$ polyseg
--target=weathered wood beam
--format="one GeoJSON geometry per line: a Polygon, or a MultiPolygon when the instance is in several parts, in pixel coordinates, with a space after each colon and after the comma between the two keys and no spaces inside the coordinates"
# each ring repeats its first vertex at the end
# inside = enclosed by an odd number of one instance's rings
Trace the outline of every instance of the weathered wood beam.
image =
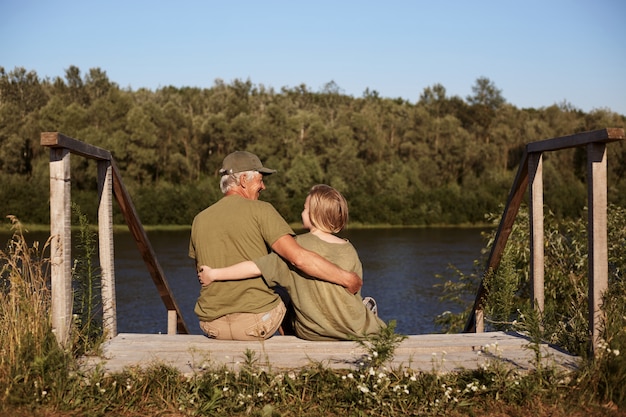
{"type": "Polygon", "coordinates": [[[114,255],[113,216],[112,201],[113,187],[112,170],[110,161],[102,160],[98,162],[98,186],[99,196],[98,219],[99,255],[101,271],[101,290],[103,314],[103,328],[106,338],[111,338],[117,336],[117,316],[116,301],[115,278],[114,255]]]}
{"type": "Polygon", "coordinates": [[[543,140],[530,143],[526,146],[528,153],[552,151],[569,148],[584,146],[590,143],[599,142],[607,143],[624,139],[624,129],[618,128],[608,128],[599,130],[579,133],[571,135],[543,140]]]}
{"type": "Polygon", "coordinates": [[[72,321],[72,309],[73,303],[72,280],[71,235],[71,210],[70,151],[63,148],[50,148],[50,216],[51,238],[51,311],[52,328],[58,342],[62,347],[67,347],[70,342],[70,332],[72,321]]]}
{"type": "Polygon", "coordinates": [[[544,201],[543,196],[543,159],[541,153],[534,153],[529,155],[529,200],[530,246],[531,255],[530,262],[531,298],[531,305],[541,314],[544,310],[545,291],[544,278],[545,273],[544,262],[544,216],[543,205],[544,201]]]}
{"type": "Polygon", "coordinates": [[[111,160],[112,158],[111,153],[107,150],[94,146],[66,136],[58,132],[43,132],[41,135],[41,145],[53,148],[64,148],[69,149],[72,153],[95,160],[111,160]]]}
{"type": "Polygon", "coordinates": [[[588,180],[588,261],[589,275],[588,279],[589,327],[592,343],[592,349],[594,353],[600,342],[604,319],[602,307],[604,294],[608,288],[608,250],[607,227],[607,168],[606,143],[592,143],[587,145],[588,180]]]}

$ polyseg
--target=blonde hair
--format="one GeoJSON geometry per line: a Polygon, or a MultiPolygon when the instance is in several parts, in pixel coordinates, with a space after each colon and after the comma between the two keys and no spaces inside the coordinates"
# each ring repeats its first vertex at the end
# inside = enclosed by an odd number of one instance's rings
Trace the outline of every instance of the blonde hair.
{"type": "Polygon", "coordinates": [[[336,189],[324,184],[319,184],[312,187],[309,193],[309,216],[312,226],[326,233],[336,233],[342,230],[346,225],[348,221],[348,204],[344,197],[336,189]]]}

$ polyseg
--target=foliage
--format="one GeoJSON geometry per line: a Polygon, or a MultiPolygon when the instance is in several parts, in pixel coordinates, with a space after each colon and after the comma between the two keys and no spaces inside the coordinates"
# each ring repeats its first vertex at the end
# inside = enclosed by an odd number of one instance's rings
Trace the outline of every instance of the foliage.
{"type": "MultiPolygon", "coordinates": [[[[348,96],[332,81],[316,92],[303,85],[278,91],[237,79],[229,84],[217,79],[211,88],[163,87],[155,91],[122,89],[97,67],[82,74],[79,68],[70,65],[63,78],[41,79],[35,72],[19,68],[8,71],[0,66],[0,201],[4,202],[0,215],[15,214],[30,224],[46,224],[50,221],[46,203],[49,190],[48,150],[39,144],[41,131],[57,131],[112,152],[144,224],[190,224],[196,213],[220,197],[217,175],[223,157],[234,150],[250,150],[279,172],[270,178],[264,197],[273,203],[289,222],[298,222],[303,194],[313,183],[327,183],[339,189],[349,199],[354,222],[406,225],[481,223],[484,212],[494,212],[505,198],[525,143],[596,129],[625,126],[626,117],[602,108],[586,114],[566,102],[538,109],[519,109],[506,101],[501,90],[489,78],[478,77],[469,97],[448,96],[441,83],[425,88],[416,102],[382,97],[367,89],[361,98],[348,96]]],[[[585,159],[581,153],[564,151],[544,157],[546,201],[559,218],[577,218],[584,203],[585,159]]],[[[97,188],[95,164],[80,157],[72,157],[72,194],[86,213],[96,212],[97,188]]],[[[609,199],[622,207],[626,204],[626,145],[622,142],[609,145],[609,199]]],[[[123,222],[118,214],[114,221],[123,222]]]]}
{"type": "Polygon", "coordinates": [[[395,350],[407,336],[395,333],[396,324],[396,320],[391,320],[385,327],[381,328],[380,332],[363,339],[355,339],[356,343],[365,348],[368,353],[365,359],[362,363],[362,367],[371,367],[375,369],[381,368],[382,366],[393,358],[395,350]]]}
{"type": "Polygon", "coordinates": [[[608,289],[604,296],[603,307],[605,315],[603,338],[596,352],[596,360],[591,363],[583,381],[599,393],[606,401],[610,401],[618,405],[622,408],[626,407],[626,304],[624,300],[626,293],[626,262],[624,258],[624,249],[626,245],[626,210],[614,210],[610,219],[611,225],[609,229],[609,269],[610,273],[608,289]]]}
{"type": "MultiPolygon", "coordinates": [[[[484,275],[483,283],[487,291],[485,303],[485,317],[486,327],[491,330],[519,331],[528,334],[537,348],[539,342],[547,342],[560,346],[577,355],[586,357],[590,351],[588,320],[588,300],[587,217],[558,221],[551,212],[546,213],[544,221],[545,247],[545,301],[543,313],[539,314],[531,308],[529,272],[530,264],[528,213],[521,209],[511,233],[499,268],[484,275]]],[[[626,257],[623,249],[626,245],[626,209],[611,204],[608,209],[608,228],[609,288],[604,296],[603,309],[605,316],[603,342],[585,377],[587,383],[608,399],[621,407],[626,406],[626,364],[621,354],[626,348],[626,309],[623,302],[626,292],[624,272],[626,268],[626,257]]],[[[464,300],[461,295],[476,290],[478,283],[478,274],[460,275],[458,280],[449,279],[442,286],[445,293],[444,298],[450,300],[464,300]]],[[[445,313],[439,316],[436,321],[444,331],[457,331],[463,327],[472,307],[470,304],[462,314],[445,313]]],[[[495,237],[495,230],[488,237],[488,247],[492,244],[495,237]]],[[[536,348],[538,364],[541,359],[536,348]]],[[[479,267],[482,263],[477,261],[475,265],[479,267]]]]}

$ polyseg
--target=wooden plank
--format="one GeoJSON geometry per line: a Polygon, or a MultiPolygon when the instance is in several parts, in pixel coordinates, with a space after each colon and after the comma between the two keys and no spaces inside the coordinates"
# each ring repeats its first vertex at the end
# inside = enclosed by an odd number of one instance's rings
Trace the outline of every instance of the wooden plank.
{"type": "Polygon", "coordinates": [[[589,328],[592,334],[592,346],[594,353],[598,346],[602,333],[603,313],[601,308],[603,295],[608,287],[608,263],[607,212],[607,160],[606,143],[592,143],[587,146],[588,175],[588,261],[589,275],[588,279],[589,303],[589,328]]]}
{"type": "Polygon", "coordinates": [[[128,192],[125,187],[119,171],[113,159],[112,158],[111,163],[113,179],[113,192],[130,231],[133,236],[141,255],[156,286],[160,296],[167,310],[174,310],[177,314],[177,332],[185,334],[189,332],[180,310],[172,295],[170,288],[164,273],[156,257],[156,255],[144,229],[128,192]]]}
{"type": "Polygon", "coordinates": [[[71,285],[72,275],[71,240],[71,194],[70,171],[70,153],[67,149],[59,148],[50,148],[50,198],[51,256],[51,317],[53,331],[60,345],[64,347],[68,346],[72,317],[73,294],[71,285]]]}
{"type": "MultiPolygon", "coordinates": [[[[366,350],[355,342],[345,341],[307,341],[291,336],[275,336],[265,341],[224,341],[214,340],[198,335],[165,335],[121,334],[103,345],[103,357],[84,358],[83,365],[87,369],[100,365],[106,372],[120,372],[126,367],[144,367],[156,364],[166,364],[174,367],[185,373],[196,373],[225,366],[236,371],[246,362],[246,351],[254,352],[257,366],[264,369],[279,370],[299,369],[318,363],[334,369],[357,369],[365,363],[366,350]]],[[[462,369],[476,369],[495,360],[521,370],[534,369],[535,352],[528,348],[529,340],[522,335],[499,332],[484,333],[417,335],[409,336],[396,348],[393,359],[388,365],[395,369],[409,369],[427,371],[449,372],[462,369]]],[[[566,370],[576,369],[578,358],[556,350],[543,343],[539,348],[547,361],[566,370]]]]}
{"type": "Polygon", "coordinates": [[[586,132],[550,139],[529,143],[527,146],[528,153],[552,151],[568,148],[583,146],[595,142],[604,142],[604,143],[616,141],[625,139],[624,129],[620,128],[608,128],[599,130],[586,132]]]}
{"type": "Polygon", "coordinates": [[[66,136],[58,132],[42,132],[40,142],[42,146],[54,148],[64,148],[69,149],[72,153],[95,160],[111,160],[112,158],[111,153],[107,150],[94,146],[66,136]]]}

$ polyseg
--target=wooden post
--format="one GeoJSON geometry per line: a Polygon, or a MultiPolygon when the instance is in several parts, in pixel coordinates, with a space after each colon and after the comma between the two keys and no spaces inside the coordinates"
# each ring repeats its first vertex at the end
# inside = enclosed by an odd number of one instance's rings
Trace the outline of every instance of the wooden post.
{"type": "Polygon", "coordinates": [[[51,305],[52,327],[57,340],[62,347],[68,347],[72,318],[73,293],[72,288],[71,227],[71,194],[70,171],[70,151],[62,148],[50,148],[50,206],[51,246],[51,305]]]}
{"type": "Polygon", "coordinates": [[[482,333],[485,331],[484,324],[484,310],[482,307],[479,309],[475,310],[475,333],[482,333]]]}
{"type": "Polygon", "coordinates": [[[112,200],[113,187],[112,182],[112,169],[110,161],[104,160],[98,161],[98,180],[99,200],[98,217],[99,239],[99,253],[101,272],[101,289],[103,312],[103,328],[105,337],[109,339],[115,337],[117,333],[116,296],[115,286],[114,253],[113,219],[112,200]]]}
{"type": "Polygon", "coordinates": [[[595,353],[602,332],[604,315],[602,309],[602,298],[608,287],[607,208],[607,174],[606,143],[591,143],[587,145],[588,185],[588,254],[589,272],[588,282],[589,288],[589,327],[592,343],[592,352],[595,353]]]}
{"type": "Polygon", "coordinates": [[[170,335],[176,335],[177,333],[177,311],[175,310],[168,310],[168,317],[167,334],[170,335]]]}
{"type": "Polygon", "coordinates": [[[529,178],[529,202],[530,242],[531,257],[530,262],[530,279],[532,284],[531,303],[538,312],[542,313],[544,309],[544,292],[545,288],[544,283],[544,224],[543,201],[542,153],[537,152],[529,154],[528,164],[529,178]]]}

